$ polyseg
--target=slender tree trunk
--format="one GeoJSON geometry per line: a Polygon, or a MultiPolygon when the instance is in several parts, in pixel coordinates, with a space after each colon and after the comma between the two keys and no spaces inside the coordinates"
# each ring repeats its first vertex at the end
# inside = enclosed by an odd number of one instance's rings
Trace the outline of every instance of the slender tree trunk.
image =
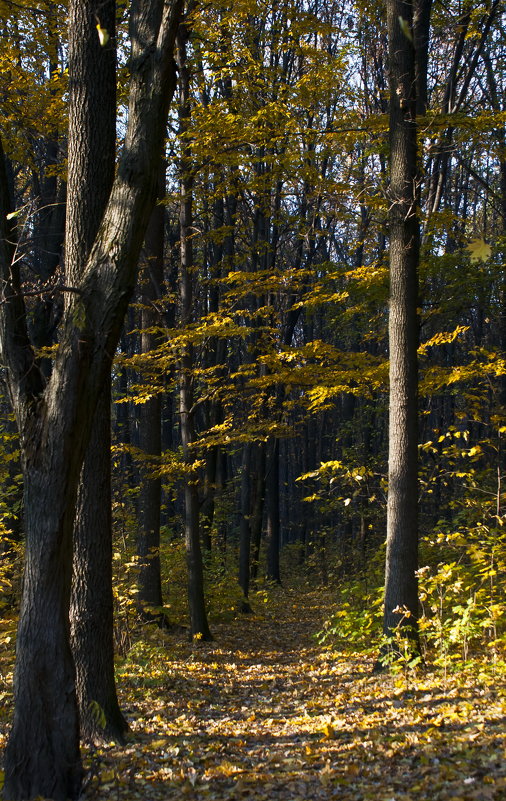
{"type": "Polygon", "coordinates": [[[210,552],[212,547],[212,534],[215,506],[216,484],[216,478],[219,455],[219,446],[213,446],[207,451],[205,460],[203,498],[201,509],[202,531],[202,540],[205,551],[210,552]]]}
{"type": "MultiPolygon", "coordinates": [[[[193,350],[191,342],[184,346],[180,370],[180,418],[181,436],[184,459],[189,468],[184,491],[185,515],[185,538],[188,573],[188,587],[191,634],[205,640],[212,640],[208,624],[205,606],[202,557],[199,528],[199,495],[196,475],[191,475],[192,452],[191,447],[194,440],[193,419],[193,390],[192,386],[193,350]]],[[[184,326],[190,323],[192,314],[192,281],[193,255],[192,239],[193,231],[193,178],[191,172],[191,151],[187,144],[183,149],[181,169],[180,238],[181,259],[180,269],[181,324],[184,326]]],[[[180,112],[181,128],[183,135],[190,115],[189,98],[189,78],[186,62],[186,41],[187,35],[185,27],[181,26],[178,36],[177,58],[180,78],[181,101],[180,112]]]]}
{"type": "MultiPolygon", "coordinates": [[[[495,130],[498,151],[499,175],[500,215],[501,236],[506,238],[506,128],[504,124],[495,130]]],[[[506,102],[501,94],[497,85],[496,76],[489,55],[485,54],[484,59],[487,72],[488,86],[492,102],[492,107],[496,113],[506,110],[506,102]]],[[[506,275],[503,276],[499,291],[499,342],[502,352],[506,354],[506,275]]],[[[499,387],[499,404],[506,410],[506,374],[500,378],[499,387]]],[[[505,470],[506,452],[505,444],[501,443],[500,463],[501,469],[505,470]]],[[[503,259],[506,255],[506,248],[503,244],[503,259]]]]}
{"type": "Polygon", "coordinates": [[[265,499],[266,459],[266,444],[263,442],[258,442],[255,448],[254,493],[251,516],[252,516],[251,525],[252,554],[251,565],[251,580],[255,581],[258,575],[258,571],[260,560],[260,555],[262,531],[264,513],[265,499]]]}
{"type": "MultiPolygon", "coordinates": [[[[139,610],[145,619],[154,621],[161,625],[166,624],[166,616],[159,610],[163,605],[161,578],[160,547],[161,481],[160,475],[152,475],[154,465],[148,462],[141,484],[139,499],[140,522],[137,546],[139,564],[137,601],[139,610]]],[[[149,331],[160,322],[160,314],[156,306],[163,280],[164,230],[165,215],[163,205],[158,204],[153,210],[147,232],[145,244],[146,267],[141,290],[142,309],[141,316],[141,352],[146,353],[159,346],[159,337],[149,331]]],[[[147,458],[161,459],[161,396],[156,394],[140,407],[139,435],[141,449],[147,458]]],[[[160,197],[165,194],[165,164],[160,175],[160,197]]]]}
{"type": "Polygon", "coordinates": [[[239,584],[242,590],[244,598],[241,607],[242,612],[250,612],[251,608],[248,601],[250,576],[251,527],[251,457],[252,447],[251,443],[245,443],[243,447],[241,474],[241,483],[240,502],[241,510],[239,542],[239,584]]]}
{"type": "Polygon", "coordinates": [[[267,578],[277,583],[281,583],[280,571],[280,523],[279,504],[280,500],[279,495],[279,439],[275,437],[271,439],[266,482],[267,512],[267,528],[266,532],[267,544],[267,578]]]}
{"type": "Polygon", "coordinates": [[[419,222],[418,218],[419,182],[417,155],[416,98],[416,54],[413,35],[413,5],[403,0],[387,0],[388,15],[390,75],[390,211],[389,216],[390,266],[389,346],[390,360],[389,443],[386,568],[384,611],[384,633],[391,638],[399,624],[411,635],[414,649],[418,649],[418,592],[416,571],[418,566],[418,388],[417,383],[419,222]]]}

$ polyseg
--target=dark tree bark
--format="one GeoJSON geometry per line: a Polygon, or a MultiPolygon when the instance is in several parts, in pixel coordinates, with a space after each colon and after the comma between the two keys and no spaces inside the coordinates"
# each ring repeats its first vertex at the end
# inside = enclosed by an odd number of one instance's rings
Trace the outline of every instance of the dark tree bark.
{"type": "Polygon", "coordinates": [[[251,485],[252,481],[251,470],[251,465],[252,447],[251,443],[245,443],[243,447],[241,474],[241,484],[240,501],[241,511],[239,541],[239,584],[242,590],[244,598],[241,607],[241,611],[245,613],[250,612],[251,608],[248,601],[250,576],[251,529],[251,485]]]}
{"type": "Polygon", "coordinates": [[[258,571],[260,560],[260,553],[265,500],[266,457],[266,444],[263,442],[258,442],[255,447],[253,490],[253,499],[251,517],[251,544],[252,548],[251,569],[251,580],[255,581],[258,575],[258,571]]]}
{"type": "MultiPolygon", "coordinates": [[[[66,191],[65,181],[58,177],[55,168],[61,158],[61,136],[56,120],[48,138],[37,143],[37,149],[42,148],[42,168],[34,167],[32,171],[33,190],[37,200],[38,209],[35,218],[34,239],[36,246],[33,255],[33,268],[42,284],[47,282],[55,273],[62,260],[66,209],[65,205],[66,191]]],[[[54,344],[54,334],[60,312],[53,296],[42,295],[37,301],[31,315],[30,326],[30,334],[35,347],[44,347],[54,344]]],[[[55,6],[49,6],[42,12],[45,16],[48,66],[50,80],[49,95],[54,96],[52,79],[58,76],[60,67],[58,58],[59,44],[55,22],[56,10],[55,6]]],[[[41,365],[47,375],[50,371],[51,367],[50,359],[46,359],[41,365]]]]}
{"type": "Polygon", "coordinates": [[[203,496],[200,515],[202,523],[202,540],[204,549],[209,553],[212,548],[212,535],[215,507],[216,485],[216,479],[219,456],[219,446],[214,446],[208,449],[205,459],[204,478],[203,496]]]}
{"type": "Polygon", "coordinates": [[[280,443],[278,437],[273,437],[270,442],[268,464],[266,478],[266,496],[267,526],[266,530],[267,552],[267,579],[281,584],[280,567],[280,518],[279,507],[280,503],[279,488],[279,459],[280,443]]]}
{"type": "MultiPolygon", "coordinates": [[[[190,474],[192,457],[191,446],[194,440],[193,393],[192,379],[193,361],[193,349],[191,343],[185,345],[180,364],[180,425],[183,455],[188,468],[184,491],[184,520],[186,552],[188,571],[188,588],[191,636],[206,640],[213,639],[208,624],[205,605],[202,556],[199,527],[200,519],[200,510],[197,477],[190,474]]],[[[181,323],[184,327],[191,322],[192,313],[193,223],[193,179],[191,169],[191,150],[186,144],[183,148],[183,156],[181,160],[180,237],[180,249],[181,253],[180,272],[181,323]]],[[[190,112],[189,103],[189,77],[186,62],[186,46],[187,32],[185,26],[181,26],[178,38],[177,59],[179,72],[181,97],[180,116],[181,131],[184,136],[190,112]]]]}
{"type": "MultiPolygon", "coordinates": [[[[498,149],[499,173],[500,220],[501,228],[501,236],[506,237],[506,128],[504,124],[496,129],[495,133],[498,149]]],[[[487,52],[484,57],[488,86],[493,108],[496,113],[504,111],[506,107],[506,101],[498,86],[493,66],[487,52]]],[[[502,352],[506,353],[506,275],[504,275],[500,286],[499,331],[499,341],[502,352]]],[[[499,404],[506,410],[506,376],[504,375],[500,378],[499,391],[499,404]]],[[[500,448],[500,460],[501,470],[505,470],[506,454],[506,449],[503,444],[500,448]]],[[[505,249],[503,245],[503,254],[505,249]]]]}
{"type": "MultiPolygon", "coordinates": [[[[112,539],[110,437],[111,381],[109,372],[97,405],[78,490],[74,531],[74,575],[71,599],[71,644],[76,670],[76,683],[80,714],[81,735],[89,738],[122,740],[128,727],[120,711],[116,693],[114,671],[112,569],[112,539]]],[[[115,0],[72,0],[69,9],[69,129],[67,208],[65,251],[65,268],[67,285],[76,284],[83,271],[106,207],[114,178],[116,135],[116,71],[115,34],[115,0]],[[94,24],[96,17],[111,36],[107,45],[101,47],[94,24]]]]}
{"type": "Polygon", "coordinates": [[[87,448],[79,486],[76,522],[74,528],[74,548],[71,605],[71,646],[76,669],[76,686],[78,699],[81,736],[90,739],[123,741],[128,725],[120,710],[116,693],[114,665],[112,567],[110,444],[111,439],[110,416],[110,383],[108,375],[96,406],[91,440],[87,448]],[[95,443],[97,450],[94,454],[92,448],[95,443]]]}
{"type": "MultiPolygon", "coordinates": [[[[203,494],[201,506],[201,518],[202,542],[206,551],[210,552],[212,545],[212,537],[215,507],[216,489],[216,481],[220,452],[219,446],[214,446],[206,450],[205,462],[203,494]]],[[[220,306],[220,294],[218,281],[222,274],[225,253],[230,252],[231,234],[226,235],[224,241],[213,239],[210,248],[209,272],[210,282],[207,298],[207,309],[209,314],[218,314],[220,306]]],[[[210,337],[204,352],[204,364],[209,367],[217,367],[222,369],[225,361],[226,340],[210,337]]],[[[214,181],[216,196],[213,203],[212,223],[214,230],[221,233],[225,224],[225,200],[219,193],[219,179],[217,176],[214,181]]],[[[221,422],[223,416],[220,402],[212,400],[205,404],[205,427],[213,426],[221,422]]]]}
{"type": "Polygon", "coordinates": [[[28,337],[25,308],[13,255],[4,155],[0,151],[0,357],[6,368],[8,387],[20,434],[23,467],[26,544],[25,573],[18,631],[14,689],[14,718],[6,750],[4,798],[13,801],[41,796],[60,801],[79,797],[82,770],[79,748],[79,726],[74,665],[70,648],[69,611],[72,568],[72,537],[78,484],[95,408],[117,345],[126,308],[134,286],[139,254],[154,199],[154,189],[164,138],[168,107],[175,85],[173,49],[181,12],[180,2],[147,0],[132,5],[131,22],[132,49],[128,123],[125,142],[107,209],[84,270],[64,314],[58,351],[50,378],[45,383],[28,337]]]}
{"type": "MultiPolygon", "coordinates": [[[[152,475],[154,466],[149,459],[158,460],[161,455],[161,396],[156,394],[140,407],[139,434],[141,449],[148,459],[147,468],[142,477],[139,499],[140,525],[137,546],[139,561],[137,605],[142,616],[163,626],[167,620],[160,609],[163,605],[160,554],[161,477],[152,475]]],[[[159,298],[163,279],[164,232],[165,214],[163,205],[157,204],[153,210],[147,232],[144,251],[146,263],[141,290],[142,309],[141,314],[141,352],[146,353],[159,346],[159,337],[149,330],[160,323],[160,314],[156,307],[156,302],[159,298]]],[[[165,195],[165,168],[160,175],[159,197],[165,195]]]]}
{"type": "MultiPolygon", "coordinates": [[[[419,181],[417,154],[416,97],[416,52],[413,34],[413,5],[403,0],[387,0],[389,42],[390,104],[389,132],[390,138],[390,210],[389,215],[390,261],[389,350],[390,356],[389,443],[386,570],[384,612],[384,633],[391,637],[400,623],[411,634],[415,650],[418,646],[418,590],[416,572],[418,565],[418,378],[417,374],[418,320],[417,309],[418,299],[419,225],[418,213],[419,181]]],[[[417,39],[426,42],[427,37],[418,29],[417,39]]],[[[421,10],[419,2],[419,19],[429,19],[421,10]]]]}

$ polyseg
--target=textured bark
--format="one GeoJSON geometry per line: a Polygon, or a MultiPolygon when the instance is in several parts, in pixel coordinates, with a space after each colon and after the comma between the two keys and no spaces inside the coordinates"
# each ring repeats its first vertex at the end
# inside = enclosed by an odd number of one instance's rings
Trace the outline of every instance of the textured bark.
{"type": "Polygon", "coordinates": [[[57,800],[78,797],[81,779],[81,765],[79,753],[79,725],[76,699],[74,666],[69,644],[68,611],[71,574],[71,538],[65,530],[70,528],[62,499],[63,492],[72,492],[72,478],[63,479],[58,448],[50,447],[43,462],[25,468],[25,508],[26,554],[23,597],[18,628],[16,670],[14,686],[15,715],[6,753],[6,774],[4,797],[8,799],[29,799],[40,795],[57,800]],[[60,540],[59,547],[53,544],[55,530],[60,540]],[[49,468],[53,468],[53,479],[48,481],[49,468]]]}
{"type": "MultiPolygon", "coordinates": [[[[111,383],[109,370],[94,416],[89,443],[85,455],[78,492],[74,530],[74,578],[71,599],[71,645],[75,663],[81,734],[88,738],[121,740],[128,727],[120,711],[115,688],[113,633],[111,480],[110,447],[110,427],[111,383]]],[[[69,10],[69,132],[68,179],[65,260],[66,281],[69,286],[77,283],[83,271],[106,207],[114,178],[116,134],[115,0],[72,0],[69,10]],[[105,48],[101,46],[91,21],[97,18],[111,36],[105,48]]]]}
{"type": "Polygon", "coordinates": [[[71,646],[76,669],[76,684],[80,715],[81,736],[91,739],[123,741],[128,726],[120,710],[116,692],[114,666],[112,569],[112,532],[110,454],[111,431],[110,424],[110,383],[107,377],[96,407],[91,438],[87,448],[80,479],[74,533],[73,579],[71,601],[71,646]]]}
{"type": "Polygon", "coordinates": [[[411,3],[400,0],[387,0],[388,16],[390,76],[390,211],[389,215],[390,267],[389,343],[390,363],[388,496],[387,515],[387,542],[384,619],[384,633],[390,637],[399,624],[409,626],[416,646],[417,642],[418,599],[416,571],[418,564],[418,477],[417,473],[418,425],[417,377],[419,224],[418,217],[419,178],[417,160],[416,93],[416,53],[414,43],[401,27],[402,20],[412,30],[413,8],[411,3]]]}
{"type": "MultiPolygon", "coordinates": [[[[66,197],[66,185],[64,180],[58,177],[56,168],[60,157],[59,130],[55,119],[55,127],[50,131],[48,139],[42,145],[44,149],[42,175],[35,168],[32,172],[33,191],[37,198],[38,209],[34,219],[35,226],[34,239],[37,243],[37,247],[33,254],[33,268],[42,283],[47,282],[55,273],[62,260],[65,229],[66,197]]],[[[30,321],[30,335],[35,348],[47,347],[55,343],[54,337],[58,319],[61,314],[59,306],[54,297],[43,295],[35,302],[30,321]]],[[[57,13],[56,7],[50,5],[44,10],[46,29],[46,44],[48,59],[49,74],[52,79],[58,76],[60,68],[58,57],[59,44],[55,17],[57,13]]],[[[51,368],[50,358],[40,363],[45,375],[49,375],[51,368]]],[[[55,93],[50,81],[49,92],[52,97],[55,93]]],[[[66,147],[65,137],[62,146],[66,147]]]]}
{"type": "Polygon", "coordinates": [[[72,293],[62,323],[59,347],[51,377],[45,385],[27,333],[25,308],[9,242],[3,153],[0,168],[0,358],[7,368],[7,380],[20,434],[25,488],[26,565],[18,633],[14,688],[14,718],[6,750],[4,798],[13,801],[41,796],[60,801],[78,798],[81,780],[78,715],[74,665],[70,651],[69,612],[72,561],[72,538],[78,482],[98,398],[111,363],[135,280],[137,263],[154,197],[154,186],[162,150],[168,107],[176,83],[173,59],[174,40],[181,13],[180,2],[147,1],[133,5],[131,25],[132,49],[128,123],[125,143],[109,203],[76,292],[72,293]]]}

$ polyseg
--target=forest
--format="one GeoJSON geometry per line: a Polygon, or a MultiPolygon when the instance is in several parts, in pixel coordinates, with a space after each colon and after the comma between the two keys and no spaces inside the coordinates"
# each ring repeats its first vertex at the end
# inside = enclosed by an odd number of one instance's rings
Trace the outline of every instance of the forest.
{"type": "Polygon", "coordinates": [[[501,0],[0,0],[0,791],[6,801],[135,799],[409,801],[500,801],[506,797],[506,271],[506,32],[501,0]]]}

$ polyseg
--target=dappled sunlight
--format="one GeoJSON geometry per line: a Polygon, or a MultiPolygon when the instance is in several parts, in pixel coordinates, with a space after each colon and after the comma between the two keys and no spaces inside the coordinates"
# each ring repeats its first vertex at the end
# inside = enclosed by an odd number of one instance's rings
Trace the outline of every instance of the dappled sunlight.
{"type": "Polygon", "coordinates": [[[506,793],[506,764],[504,758],[505,704],[503,680],[486,672],[479,680],[463,674],[443,678],[441,671],[372,675],[372,659],[340,653],[318,645],[314,636],[327,612],[328,598],[323,593],[299,594],[299,604],[291,605],[295,594],[280,591],[274,608],[215,627],[215,642],[195,644],[163,632],[149,632],[141,656],[129,655],[119,669],[119,687],[131,724],[132,738],[125,748],[110,746],[88,752],[85,799],[182,798],[279,798],[289,800],[326,798],[413,801],[471,799],[500,801],[506,793]]]}

